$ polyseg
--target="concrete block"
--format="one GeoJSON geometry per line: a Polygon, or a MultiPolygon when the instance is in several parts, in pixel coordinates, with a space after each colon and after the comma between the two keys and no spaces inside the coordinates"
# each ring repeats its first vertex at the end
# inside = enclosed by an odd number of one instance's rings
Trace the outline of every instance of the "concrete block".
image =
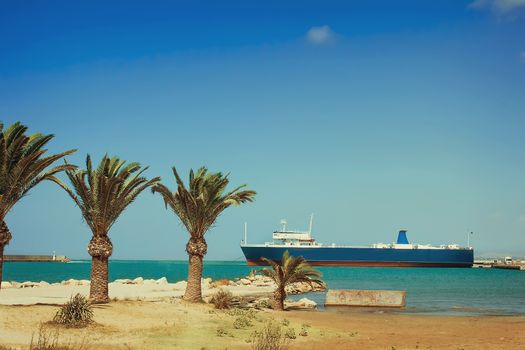
{"type": "Polygon", "coordinates": [[[328,290],[325,300],[325,306],[349,306],[372,307],[404,307],[406,304],[406,291],[380,290],[328,290]]]}

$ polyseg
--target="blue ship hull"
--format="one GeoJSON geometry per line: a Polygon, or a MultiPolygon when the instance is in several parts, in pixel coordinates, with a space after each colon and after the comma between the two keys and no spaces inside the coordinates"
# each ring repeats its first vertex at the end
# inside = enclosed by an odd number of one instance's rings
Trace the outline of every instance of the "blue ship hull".
{"type": "Polygon", "coordinates": [[[241,248],[249,265],[266,265],[261,259],[261,256],[271,260],[279,261],[287,249],[292,256],[303,256],[311,265],[326,266],[376,266],[405,267],[471,267],[473,264],[473,249],[405,249],[383,248],[337,247],[307,247],[291,246],[287,247],[279,246],[247,245],[242,245],[241,248]]]}

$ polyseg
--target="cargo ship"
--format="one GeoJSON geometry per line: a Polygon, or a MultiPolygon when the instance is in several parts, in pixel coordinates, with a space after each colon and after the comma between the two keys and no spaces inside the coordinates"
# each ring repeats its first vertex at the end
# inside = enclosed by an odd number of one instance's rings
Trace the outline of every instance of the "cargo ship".
{"type": "Polygon", "coordinates": [[[286,250],[293,256],[303,256],[311,265],[322,266],[410,267],[472,267],[474,261],[473,256],[473,247],[461,247],[456,244],[450,244],[435,246],[424,244],[414,244],[409,242],[407,236],[407,230],[400,230],[396,241],[389,244],[378,243],[363,247],[359,246],[343,246],[334,244],[326,245],[316,242],[311,233],[313,216],[311,217],[308,231],[286,230],[286,220],[281,221],[282,229],[273,232],[273,241],[260,244],[247,244],[247,231],[245,225],[245,239],[241,243],[241,248],[249,266],[266,265],[260,258],[264,257],[271,260],[279,261],[286,250]]]}

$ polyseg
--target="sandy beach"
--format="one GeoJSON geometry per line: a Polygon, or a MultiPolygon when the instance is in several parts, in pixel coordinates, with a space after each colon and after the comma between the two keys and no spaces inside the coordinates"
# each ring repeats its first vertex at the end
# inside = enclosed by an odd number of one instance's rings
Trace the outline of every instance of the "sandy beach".
{"type": "MultiPolygon", "coordinates": [[[[290,349],[316,349],[329,347],[335,349],[516,349],[525,342],[525,317],[416,316],[383,313],[298,311],[276,312],[270,310],[256,312],[252,327],[245,329],[234,329],[233,324],[236,318],[225,311],[216,310],[209,304],[188,305],[176,298],[153,302],[139,301],[118,301],[95,308],[95,324],[83,329],[60,329],[60,340],[72,344],[86,342],[89,349],[246,349],[251,346],[247,341],[254,330],[260,329],[270,318],[282,323],[285,318],[298,334],[304,324],[309,334],[290,341],[290,349]],[[226,336],[219,336],[217,331],[221,326],[226,332],[226,336]]],[[[37,331],[41,323],[51,320],[58,307],[50,305],[13,306],[1,305],[0,310],[0,344],[15,348],[26,349],[32,337],[37,331]]]]}
{"type": "MultiPolygon", "coordinates": [[[[334,349],[514,349],[525,343],[525,316],[432,316],[391,313],[372,309],[360,310],[355,309],[318,311],[310,310],[278,312],[266,309],[253,311],[252,325],[240,329],[234,328],[234,321],[240,316],[234,312],[215,310],[212,304],[187,304],[180,299],[185,287],[184,282],[168,283],[163,279],[157,281],[143,281],[139,284],[116,282],[110,283],[110,295],[113,300],[110,304],[95,306],[95,324],[79,329],[60,328],[47,322],[52,319],[60,304],[76,293],[87,295],[90,285],[78,285],[86,282],[78,281],[66,281],[60,284],[21,288],[5,288],[0,293],[0,344],[16,349],[27,349],[32,336],[36,336],[41,324],[51,333],[58,329],[61,341],[72,345],[85,343],[88,349],[250,349],[250,335],[271,320],[282,325],[283,329],[293,328],[297,337],[289,341],[290,349],[317,349],[328,346],[334,349]],[[302,329],[306,329],[307,335],[298,335],[302,329]]],[[[262,296],[271,294],[273,286],[257,285],[246,285],[236,282],[240,285],[220,286],[239,296],[262,296]]],[[[203,280],[203,294],[205,299],[218,290],[217,285],[209,280],[203,280]]]]}

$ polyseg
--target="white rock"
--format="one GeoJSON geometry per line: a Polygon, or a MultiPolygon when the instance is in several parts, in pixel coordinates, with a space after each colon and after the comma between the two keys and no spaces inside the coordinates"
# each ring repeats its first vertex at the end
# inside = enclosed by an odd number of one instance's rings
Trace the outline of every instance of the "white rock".
{"type": "Polygon", "coordinates": [[[48,282],[44,281],[40,281],[39,284],[41,286],[49,286],[50,284],[48,282]]]}
{"type": "Polygon", "coordinates": [[[69,279],[69,280],[62,281],[61,284],[64,285],[77,285],[77,280],[73,279],[69,279]]]}
{"type": "Polygon", "coordinates": [[[168,284],[167,278],[165,277],[163,277],[155,281],[155,283],[160,285],[164,285],[168,284]]]}
{"type": "Polygon", "coordinates": [[[4,281],[2,283],[1,281],[1,286],[2,290],[4,288],[12,288],[13,286],[10,282],[4,281]]]}
{"type": "Polygon", "coordinates": [[[135,284],[140,285],[144,283],[144,279],[142,277],[138,277],[133,280],[133,284],[135,284]]]}
{"type": "Polygon", "coordinates": [[[243,278],[241,279],[240,280],[241,284],[246,285],[250,285],[251,283],[251,281],[247,279],[243,278]]]}
{"type": "Polygon", "coordinates": [[[130,279],[117,279],[113,282],[115,283],[124,284],[133,284],[133,281],[130,279]]]}
{"type": "Polygon", "coordinates": [[[76,283],[79,285],[90,285],[90,280],[80,280],[76,283]]]}
{"type": "Polygon", "coordinates": [[[20,288],[29,288],[38,287],[39,285],[38,283],[29,281],[27,281],[22,283],[21,283],[19,287],[20,288]]]}
{"type": "Polygon", "coordinates": [[[144,284],[150,285],[152,284],[156,284],[156,280],[152,279],[145,279],[144,282],[144,284]]]}
{"type": "Polygon", "coordinates": [[[176,282],[173,286],[175,291],[176,290],[185,290],[187,286],[187,282],[185,281],[180,281],[178,282],[176,282]]]}
{"type": "Polygon", "coordinates": [[[307,298],[303,298],[297,301],[287,301],[285,302],[287,307],[306,308],[310,309],[315,308],[317,307],[317,303],[307,298]]]}

